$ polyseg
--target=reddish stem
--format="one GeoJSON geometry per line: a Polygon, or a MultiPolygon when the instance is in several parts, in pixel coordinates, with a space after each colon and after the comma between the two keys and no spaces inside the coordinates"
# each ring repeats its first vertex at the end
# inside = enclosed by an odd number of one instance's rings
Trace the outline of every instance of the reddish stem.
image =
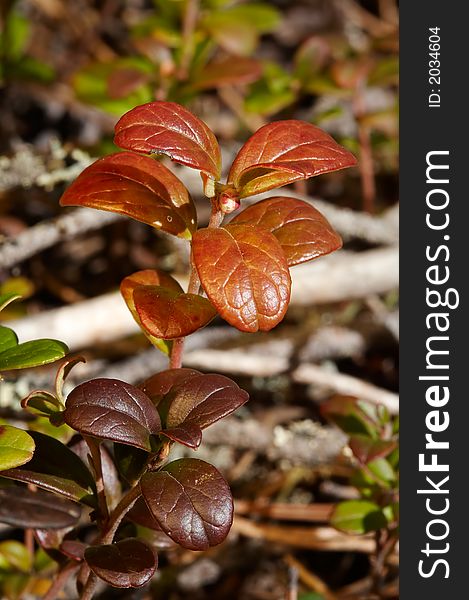
{"type": "MultiPolygon", "coordinates": [[[[173,369],[176,368],[181,368],[185,339],[185,337],[174,339],[170,356],[169,368],[173,369]]],[[[208,227],[212,228],[216,228],[220,226],[223,220],[224,216],[223,212],[218,209],[218,203],[215,197],[212,201],[212,210],[209,222],[208,227]]],[[[196,268],[191,258],[191,268],[188,288],[187,293],[192,294],[199,294],[200,286],[200,280],[196,268]]]]}

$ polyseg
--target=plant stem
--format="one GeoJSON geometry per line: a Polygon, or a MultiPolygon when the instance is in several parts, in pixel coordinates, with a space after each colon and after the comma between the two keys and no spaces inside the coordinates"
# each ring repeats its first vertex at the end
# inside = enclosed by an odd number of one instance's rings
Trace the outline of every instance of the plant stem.
{"type": "Polygon", "coordinates": [[[91,600],[93,596],[98,579],[96,575],[91,571],[90,572],[84,588],[80,597],[80,600],[91,600]]]}
{"type": "Polygon", "coordinates": [[[108,544],[112,543],[115,534],[120,524],[127,513],[141,495],[140,487],[137,485],[132,488],[123,496],[118,504],[111,514],[107,523],[106,532],[100,537],[100,543],[104,544],[108,544]]]}
{"type": "MultiPolygon", "coordinates": [[[[127,513],[132,507],[136,501],[141,495],[140,487],[137,485],[129,490],[121,499],[117,506],[112,512],[106,524],[106,531],[98,537],[95,543],[104,545],[112,543],[115,534],[120,524],[127,513]]],[[[95,574],[91,571],[89,571],[88,577],[79,600],[91,600],[98,580],[95,574]]]]}
{"type": "Polygon", "coordinates": [[[186,0],[186,5],[184,13],[183,22],[182,40],[181,57],[177,75],[180,80],[184,80],[188,78],[188,73],[193,54],[193,50],[194,44],[193,40],[194,32],[197,22],[199,4],[199,0],[186,0]]]}
{"type": "Polygon", "coordinates": [[[109,519],[109,513],[106,496],[104,482],[102,467],[101,452],[100,443],[95,438],[88,436],[83,436],[86,443],[90,451],[93,464],[96,476],[96,484],[99,512],[99,524],[102,526],[109,519]]]}
{"type": "Polygon", "coordinates": [[[47,592],[43,598],[43,600],[55,600],[55,599],[63,588],[74,571],[78,569],[80,565],[74,561],[69,561],[57,574],[50,587],[47,592]]]}
{"type": "MultiPolygon", "coordinates": [[[[185,338],[181,337],[174,340],[170,356],[169,368],[173,369],[182,367],[182,360],[185,338]]],[[[224,218],[224,213],[218,209],[218,205],[217,196],[211,200],[212,204],[212,209],[208,227],[211,228],[216,228],[220,226],[224,218]]],[[[187,293],[192,294],[198,294],[200,289],[200,280],[195,265],[194,265],[191,256],[191,266],[189,282],[187,293]]]]}

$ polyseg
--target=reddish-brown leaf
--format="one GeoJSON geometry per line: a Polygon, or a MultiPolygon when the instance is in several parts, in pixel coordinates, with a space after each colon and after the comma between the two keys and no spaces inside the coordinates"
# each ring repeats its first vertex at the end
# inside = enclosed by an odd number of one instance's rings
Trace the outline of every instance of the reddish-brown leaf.
{"type": "Polygon", "coordinates": [[[167,535],[185,548],[193,550],[205,550],[222,542],[226,537],[232,524],[233,514],[233,501],[228,484],[215,467],[201,460],[187,458],[172,462],[159,471],[144,474],[141,480],[142,494],[152,515],[167,535]]]}
{"type": "Polygon", "coordinates": [[[58,529],[75,526],[79,519],[82,511],[78,504],[41,490],[34,492],[24,487],[0,487],[0,521],[16,527],[58,529]]]}
{"type": "Polygon", "coordinates": [[[356,434],[351,436],[349,443],[350,448],[360,463],[366,464],[376,459],[385,457],[391,453],[397,446],[397,442],[393,440],[377,440],[360,434],[356,434]]]}
{"type": "Polygon", "coordinates": [[[162,397],[168,394],[174,386],[196,376],[201,375],[199,371],[187,368],[178,368],[174,369],[169,369],[155,374],[143,382],[139,387],[143,391],[149,396],[155,405],[158,405],[162,397]]]}
{"type": "Polygon", "coordinates": [[[267,331],[279,323],[285,315],[290,297],[291,281],[286,259],[282,249],[275,236],[266,230],[246,224],[231,224],[221,228],[210,228],[198,230],[194,236],[192,245],[194,260],[201,282],[210,300],[224,319],[241,331],[254,332],[260,330],[267,331]]]}
{"type": "Polygon", "coordinates": [[[306,122],[295,120],[285,120],[268,124],[259,129],[242,147],[232,165],[227,182],[240,190],[240,197],[250,196],[303,179],[356,165],[356,158],[321,129],[306,122]]]}
{"type": "Polygon", "coordinates": [[[142,326],[150,335],[164,339],[173,339],[186,336],[205,326],[216,316],[217,312],[207,299],[199,295],[177,292],[161,286],[147,285],[136,287],[133,293],[133,300],[142,326]]]}
{"type": "Polygon", "coordinates": [[[82,206],[119,213],[125,215],[174,235],[188,239],[197,226],[197,219],[195,206],[185,187],[175,175],[159,162],[147,156],[142,156],[129,152],[121,152],[100,159],[85,169],[63,195],[60,202],[63,206],[82,206]]]}
{"type": "Polygon", "coordinates": [[[83,434],[126,444],[145,450],[150,451],[151,447],[150,439],[152,434],[158,434],[161,430],[161,422],[157,411],[150,399],[139,389],[121,381],[113,379],[100,378],[83,383],[74,389],[68,396],[64,413],[65,422],[73,428],[83,434]]]}
{"type": "Polygon", "coordinates": [[[201,444],[202,430],[230,414],[248,401],[249,395],[230,379],[221,375],[213,374],[201,374],[184,381],[174,387],[168,397],[163,401],[162,406],[166,409],[164,415],[160,412],[166,427],[162,432],[168,437],[189,447],[196,448],[201,444]]]}
{"type": "Polygon", "coordinates": [[[117,146],[129,150],[151,154],[166,154],[175,162],[197,169],[218,180],[221,172],[221,155],[218,143],[213,133],[204,122],[180,105],[172,102],[151,102],[132,109],[121,118],[115,128],[115,142],[117,146]]]}
{"type": "Polygon", "coordinates": [[[262,72],[262,66],[260,62],[254,59],[246,57],[228,57],[226,58],[206,65],[196,77],[190,88],[199,90],[222,87],[228,85],[239,85],[251,83],[259,79],[262,72]]]}
{"type": "Polygon", "coordinates": [[[157,567],[157,557],[149,546],[144,542],[135,538],[128,538],[114,544],[91,546],[87,548],[84,553],[85,560],[93,572],[100,578],[112,586],[119,588],[134,588],[141,587],[151,579],[157,567]]]}
{"type": "Polygon", "coordinates": [[[136,272],[131,275],[124,278],[121,283],[120,288],[121,293],[133,317],[151,343],[164,353],[169,354],[170,348],[170,344],[159,337],[154,336],[143,326],[136,308],[133,295],[136,288],[140,286],[162,286],[176,293],[184,293],[178,282],[172,277],[162,271],[149,269],[136,272]]]}
{"type": "Polygon", "coordinates": [[[342,246],[342,240],[322,214],[311,205],[301,200],[287,197],[275,197],[266,199],[246,208],[233,219],[231,223],[246,223],[262,227],[273,233],[279,242],[285,254],[289,266],[299,264],[333,252],[342,246]]]}

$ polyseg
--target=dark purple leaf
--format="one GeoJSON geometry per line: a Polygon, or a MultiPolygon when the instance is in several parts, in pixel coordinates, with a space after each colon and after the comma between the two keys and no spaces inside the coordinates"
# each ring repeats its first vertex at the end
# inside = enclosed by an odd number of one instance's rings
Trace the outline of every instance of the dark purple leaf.
{"type": "Polygon", "coordinates": [[[89,381],[80,385],[71,392],[67,398],[64,416],[65,422],[80,433],[135,446],[144,450],[151,451],[151,444],[150,439],[152,434],[158,434],[161,430],[161,425],[158,413],[148,396],[137,388],[119,380],[102,378],[89,381]]]}
{"type": "Polygon", "coordinates": [[[233,514],[233,501],[228,484],[219,472],[211,465],[201,460],[187,458],[172,462],[159,472],[146,473],[141,480],[141,491],[150,511],[165,533],[184,548],[195,550],[205,550],[222,542],[226,537],[232,524],[233,514]]]}
{"type": "Polygon", "coordinates": [[[250,396],[230,379],[221,375],[213,374],[202,374],[184,381],[173,388],[168,399],[168,409],[163,433],[169,438],[191,447],[197,447],[201,440],[201,430],[230,414],[246,402],[250,396]]]}
{"type": "Polygon", "coordinates": [[[177,369],[170,369],[157,373],[149,378],[139,385],[139,387],[146,395],[150,397],[154,404],[157,405],[163,396],[167,395],[174,386],[188,379],[201,374],[200,371],[187,368],[179,368],[177,369]]]}
{"type": "Polygon", "coordinates": [[[44,489],[58,493],[72,500],[82,502],[91,506],[95,506],[95,483],[92,475],[78,456],[63,444],[54,438],[38,432],[30,431],[29,433],[35,442],[36,448],[32,459],[26,464],[18,468],[2,471],[2,476],[19,481],[34,484],[44,489]]]}
{"type": "Polygon", "coordinates": [[[134,538],[129,538],[114,544],[88,547],[84,554],[86,562],[94,573],[100,578],[112,586],[119,588],[134,588],[141,587],[150,580],[157,568],[157,557],[149,546],[142,541],[134,538]]]}
{"type": "Polygon", "coordinates": [[[78,540],[64,540],[60,545],[61,552],[70,558],[77,561],[81,561],[84,559],[84,555],[87,545],[82,542],[78,540]]]}
{"type": "Polygon", "coordinates": [[[79,505],[49,493],[39,490],[35,492],[23,487],[10,486],[0,488],[0,522],[17,527],[28,528],[36,528],[59,529],[75,525],[81,516],[81,509],[79,505]]]}

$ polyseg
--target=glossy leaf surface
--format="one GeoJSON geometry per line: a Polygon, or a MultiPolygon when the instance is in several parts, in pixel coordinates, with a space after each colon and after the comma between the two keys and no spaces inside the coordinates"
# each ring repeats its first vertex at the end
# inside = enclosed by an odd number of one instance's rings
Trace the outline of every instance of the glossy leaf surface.
{"type": "Polygon", "coordinates": [[[233,502],[228,484],[218,471],[211,465],[201,460],[188,458],[174,461],[158,472],[147,473],[142,477],[141,484],[142,493],[150,511],[165,533],[184,548],[195,550],[205,550],[222,542],[228,534],[233,518],[233,502]]]}
{"type": "Polygon", "coordinates": [[[0,472],[4,470],[14,468],[22,465],[30,461],[33,456],[35,447],[33,438],[26,432],[21,429],[8,425],[0,425],[0,472]]]}
{"type": "Polygon", "coordinates": [[[125,215],[171,234],[188,239],[196,228],[197,217],[195,207],[185,187],[175,175],[159,162],[147,156],[142,156],[129,152],[120,152],[100,159],[85,169],[65,192],[60,201],[63,206],[81,206],[114,212],[125,215]]]}
{"type": "Polygon", "coordinates": [[[194,377],[201,375],[200,371],[187,368],[178,368],[174,369],[170,369],[157,373],[146,380],[139,386],[152,400],[157,406],[162,397],[169,393],[174,386],[194,377]]]}
{"type": "Polygon", "coordinates": [[[218,180],[221,172],[221,155],[218,143],[214,135],[207,125],[185,108],[178,104],[171,102],[151,102],[132,109],[121,118],[115,128],[115,140],[116,145],[127,150],[152,154],[165,154],[173,161],[199,170],[218,180]]]}
{"type": "Polygon", "coordinates": [[[15,347],[18,343],[18,339],[14,331],[8,327],[0,326],[0,354],[6,350],[10,348],[15,347]]]}
{"type": "Polygon", "coordinates": [[[373,502],[366,500],[350,500],[338,504],[333,511],[331,518],[331,524],[338,529],[350,533],[362,534],[380,529],[386,527],[387,521],[385,516],[379,506],[373,502]]]}
{"type": "Polygon", "coordinates": [[[29,435],[33,438],[35,445],[35,451],[31,460],[21,467],[2,471],[2,476],[19,481],[34,484],[41,488],[58,493],[74,501],[80,501],[92,506],[94,505],[95,484],[92,475],[80,458],[66,446],[54,438],[38,432],[30,431],[29,435]]]}
{"type": "Polygon", "coordinates": [[[0,521],[16,527],[58,529],[74,526],[80,517],[81,511],[79,505],[41,490],[34,492],[24,487],[0,487],[0,521]]]}
{"type": "Polygon", "coordinates": [[[175,279],[163,271],[148,269],[133,273],[133,274],[124,278],[121,283],[120,287],[120,291],[133,317],[151,343],[168,356],[171,348],[171,343],[152,335],[143,327],[136,309],[133,295],[136,288],[140,286],[162,286],[177,293],[183,293],[183,289],[175,279]]]}
{"type": "Polygon", "coordinates": [[[230,414],[247,402],[249,395],[230,379],[221,375],[213,374],[203,374],[189,379],[173,388],[168,401],[169,407],[166,418],[166,424],[165,435],[190,447],[197,447],[200,443],[201,431],[222,418],[230,414]]]}
{"type": "Polygon", "coordinates": [[[157,566],[157,557],[147,544],[140,540],[133,538],[129,538],[114,544],[95,546],[91,546],[86,549],[84,555],[87,563],[91,569],[98,577],[114,587],[121,588],[135,588],[143,586],[155,573],[157,566]]]}
{"type": "Polygon", "coordinates": [[[295,120],[287,120],[270,123],[260,128],[242,147],[232,165],[227,182],[239,190],[241,198],[259,193],[324,173],[356,165],[356,158],[321,129],[309,123],[295,120]]]}
{"type": "Polygon", "coordinates": [[[146,450],[151,451],[150,435],[159,433],[161,425],[158,413],[150,399],[139,389],[123,382],[113,379],[100,378],[83,383],[74,389],[68,396],[64,413],[65,422],[73,428],[83,434],[131,445],[146,450]]]}
{"type": "Polygon", "coordinates": [[[193,241],[193,257],[202,284],[210,300],[223,318],[241,331],[252,332],[269,330],[282,320],[287,309],[290,296],[291,282],[287,262],[281,246],[273,234],[266,230],[245,224],[230,224],[224,227],[201,229],[196,232],[193,241]]]}
{"type": "Polygon", "coordinates": [[[34,367],[50,363],[64,357],[68,350],[67,346],[59,341],[51,339],[41,339],[26,342],[12,346],[0,353],[0,371],[5,370],[11,370],[34,367]]]}
{"type": "Polygon", "coordinates": [[[164,339],[173,339],[189,335],[206,325],[216,316],[217,312],[207,299],[200,295],[176,292],[161,286],[139,286],[134,290],[133,297],[136,310],[143,328],[152,336],[164,339]]]}
{"type": "Polygon", "coordinates": [[[330,253],[342,247],[342,240],[322,214],[311,205],[301,200],[287,197],[272,197],[256,203],[246,208],[233,219],[231,223],[246,223],[262,227],[271,232],[278,240],[285,254],[289,267],[298,264],[305,262],[330,253]]]}

